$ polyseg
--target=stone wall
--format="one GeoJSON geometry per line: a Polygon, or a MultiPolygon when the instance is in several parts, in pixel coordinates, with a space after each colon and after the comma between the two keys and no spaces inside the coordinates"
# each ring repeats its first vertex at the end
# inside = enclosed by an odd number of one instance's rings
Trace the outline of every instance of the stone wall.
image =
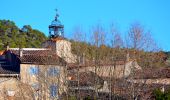
{"type": "Polygon", "coordinates": [[[66,86],[64,85],[65,79],[65,71],[64,66],[50,65],[42,65],[26,64],[21,64],[21,74],[20,72],[21,78],[21,82],[26,83],[24,84],[28,84],[33,87],[31,88],[35,91],[38,91],[42,94],[40,95],[45,97],[42,97],[48,100],[50,96],[50,86],[54,84],[57,85],[58,89],[58,95],[59,95],[66,91],[66,86]],[[49,76],[48,73],[49,68],[51,68],[54,67],[58,69],[59,69],[59,74],[56,76],[49,76]],[[33,75],[29,72],[31,67],[38,67],[38,74],[34,75],[33,75]],[[34,87],[34,85],[38,85],[38,88],[34,87]]]}
{"type": "MultiPolygon", "coordinates": [[[[115,65],[111,66],[97,66],[96,68],[96,72],[99,76],[103,77],[107,77],[112,76],[116,78],[128,77],[130,74],[132,70],[132,68],[134,68],[139,70],[142,68],[136,63],[138,62],[133,61],[130,61],[126,62],[126,63],[122,65],[118,65],[114,66],[115,65]]],[[[80,68],[80,72],[84,72],[89,71],[95,72],[95,67],[93,66],[87,66],[89,67],[84,67],[80,68]]]]}
{"type": "Polygon", "coordinates": [[[64,39],[60,40],[54,41],[47,41],[42,44],[42,47],[45,48],[51,48],[53,51],[55,53],[69,63],[75,63],[76,61],[76,56],[75,55],[71,53],[71,43],[68,41],[64,39]]]}
{"type": "Polygon", "coordinates": [[[137,83],[150,84],[159,84],[170,85],[170,78],[158,78],[156,79],[140,79],[128,80],[131,82],[137,83]]]}
{"type": "Polygon", "coordinates": [[[18,89],[18,84],[19,80],[18,82],[17,78],[11,77],[0,77],[0,100],[5,100],[9,98],[9,97],[12,98],[12,96],[14,100],[14,95],[16,95],[16,94],[19,90],[18,89]],[[15,94],[13,95],[14,92],[15,94]]]}
{"type": "Polygon", "coordinates": [[[75,63],[76,61],[76,56],[71,53],[71,43],[69,41],[63,40],[59,40],[61,41],[56,41],[56,51],[57,55],[63,58],[69,63],[75,63]]]}

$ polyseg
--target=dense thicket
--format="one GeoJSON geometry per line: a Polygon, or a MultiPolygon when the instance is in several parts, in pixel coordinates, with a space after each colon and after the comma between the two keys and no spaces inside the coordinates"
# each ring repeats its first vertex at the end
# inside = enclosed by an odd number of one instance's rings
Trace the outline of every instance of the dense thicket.
{"type": "Polygon", "coordinates": [[[43,33],[38,30],[34,29],[29,25],[24,25],[21,29],[17,27],[13,21],[7,20],[0,20],[0,48],[1,50],[4,49],[8,42],[10,47],[20,47],[18,46],[25,47],[36,47],[34,48],[40,47],[42,42],[46,40],[48,38],[43,34],[45,33],[43,33]]]}

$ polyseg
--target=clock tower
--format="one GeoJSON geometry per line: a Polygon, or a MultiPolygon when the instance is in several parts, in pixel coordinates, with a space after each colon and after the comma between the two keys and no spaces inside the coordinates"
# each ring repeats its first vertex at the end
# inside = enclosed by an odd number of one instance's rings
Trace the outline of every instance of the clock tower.
{"type": "Polygon", "coordinates": [[[51,25],[49,25],[49,32],[50,38],[55,38],[60,37],[64,38],[64,25],[62,25],[60,21],[58,19],[59,16],[57,12],[57,8],[56,10],[56,14],[55,18],[51,23],[51,25]]]}

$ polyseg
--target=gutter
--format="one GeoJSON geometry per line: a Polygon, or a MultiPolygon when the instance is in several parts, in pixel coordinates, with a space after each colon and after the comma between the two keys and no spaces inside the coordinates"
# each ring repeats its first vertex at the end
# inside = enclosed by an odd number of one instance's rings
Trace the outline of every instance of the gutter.
{"type": "Polygon", "coordinates": [[[0,77],[9,76],[19,76],[19,74],[0,74],[0,77]]]}

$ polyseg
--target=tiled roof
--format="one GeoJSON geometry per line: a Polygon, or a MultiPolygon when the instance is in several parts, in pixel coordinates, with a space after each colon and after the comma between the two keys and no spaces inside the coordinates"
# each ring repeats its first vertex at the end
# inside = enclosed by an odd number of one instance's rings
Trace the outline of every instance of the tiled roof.
{"type": "MultiPolygon", "coordinates": [[[[22,51],[22,55],[23,56],[19,57],[21,61],[21,63],[26,63],[30,64],[28,63],[39,64],[50,64],[48,65],[52,64],[65,65],[66,63],[66,61],[65,61],[60,57],[56,54],[54,53],[50,50],[24,50],[22,51]]],[[[11,52],[19,56],[19,50],[11,50],[11,52]]]]}
{"type": "Polygon", "coordinates": [[[143,68],[145,69],[135,71],[135,73],[133,74],[135,74],[134,78],[139,79],[149,79],[164,78],[170,78],[170,68],[166,67],[161,67],[163,68],[143,68]]]}
{"type": "Polygon", "coordinates": [[[42,64],[50,64],[48,65],[52,64],[56,64],[63,65],[66,63],[63,59],[56,55],[24,55],[19,59],[21,59],[21,63],[27,63],[42,64]]]}
{"type": "Polygon", "coordinates": [[[4,54],[4,55],[0,55],[0,75],[6,75],[19,74],[19,67],[20,63],[23,64],[34,64],[47,65],[45,64],[50,65],[66,65],[66,61],[64,60],[56,54],[54,53],[50,50],[40,49],[41,50],[37,49],[29,50],[24,50],[23,49],[22,54],[21,58],[19,54],[19,50],[15,49],[16,50],[12,49],[14,50],[5,51],[4,54]],[[7,54],[11,54],[12,59],[13,57],[13,62],[12,62],[13,64],[11,64],[7,58],[4,56],[7,54]],[[17,61],[17,64],[15,64],[16,63],[17,61]],[[15,63],[13,63],[14,61],[15,63]]]}
{"type": "Polygon", "coordinates": [[[124,59],[120,60],[119,60],[111,62],[109,61],[110,62],[104,61],[106,62],[102,61],[99,61],[101,62],[97,64],[96,65],[94,61],[86,61],[83,65],[82,63],[78,64],[74,63],[69,63],[68,65],[68,69],[73,69],[85,67],[90,67],[88,66],[92,67],[99,66],[104,66],[104,67],[108,66],[112,66],[117,65],[115,66],[120,65],[125,65],[126,64],[126,60],[122,60],[124,59]]]}
{"type": "MultiPolygon", "coordinates": [[[[96,74],[92,72],[88,71],[89,72],[80,72],[79,75],[79,85],[82,86],[94,86],[95,82],[95,78],[97,81],[97,83],[96,84],[100,86],[102,86],[104,81],[101,79],[103,78],[101,78],[96,74]]],[[[69,82],[70,82],[69,86],[77,86],[78,85],[77,81],[78,83],[77,74],[78,73],[70,72],[72,73],[68,73],[69,79],[70,77],[69,82]]]]}
{"type": "MultiPolygon", "coordinates": [[[[22,54],[25,55],[45,55],[52,54],[52,51],[47,49],[48,50],[22,50],[22,54]]],[[[11,49],[10,51],[15,54],[19,56],[19,49],[11,49]]]]}

